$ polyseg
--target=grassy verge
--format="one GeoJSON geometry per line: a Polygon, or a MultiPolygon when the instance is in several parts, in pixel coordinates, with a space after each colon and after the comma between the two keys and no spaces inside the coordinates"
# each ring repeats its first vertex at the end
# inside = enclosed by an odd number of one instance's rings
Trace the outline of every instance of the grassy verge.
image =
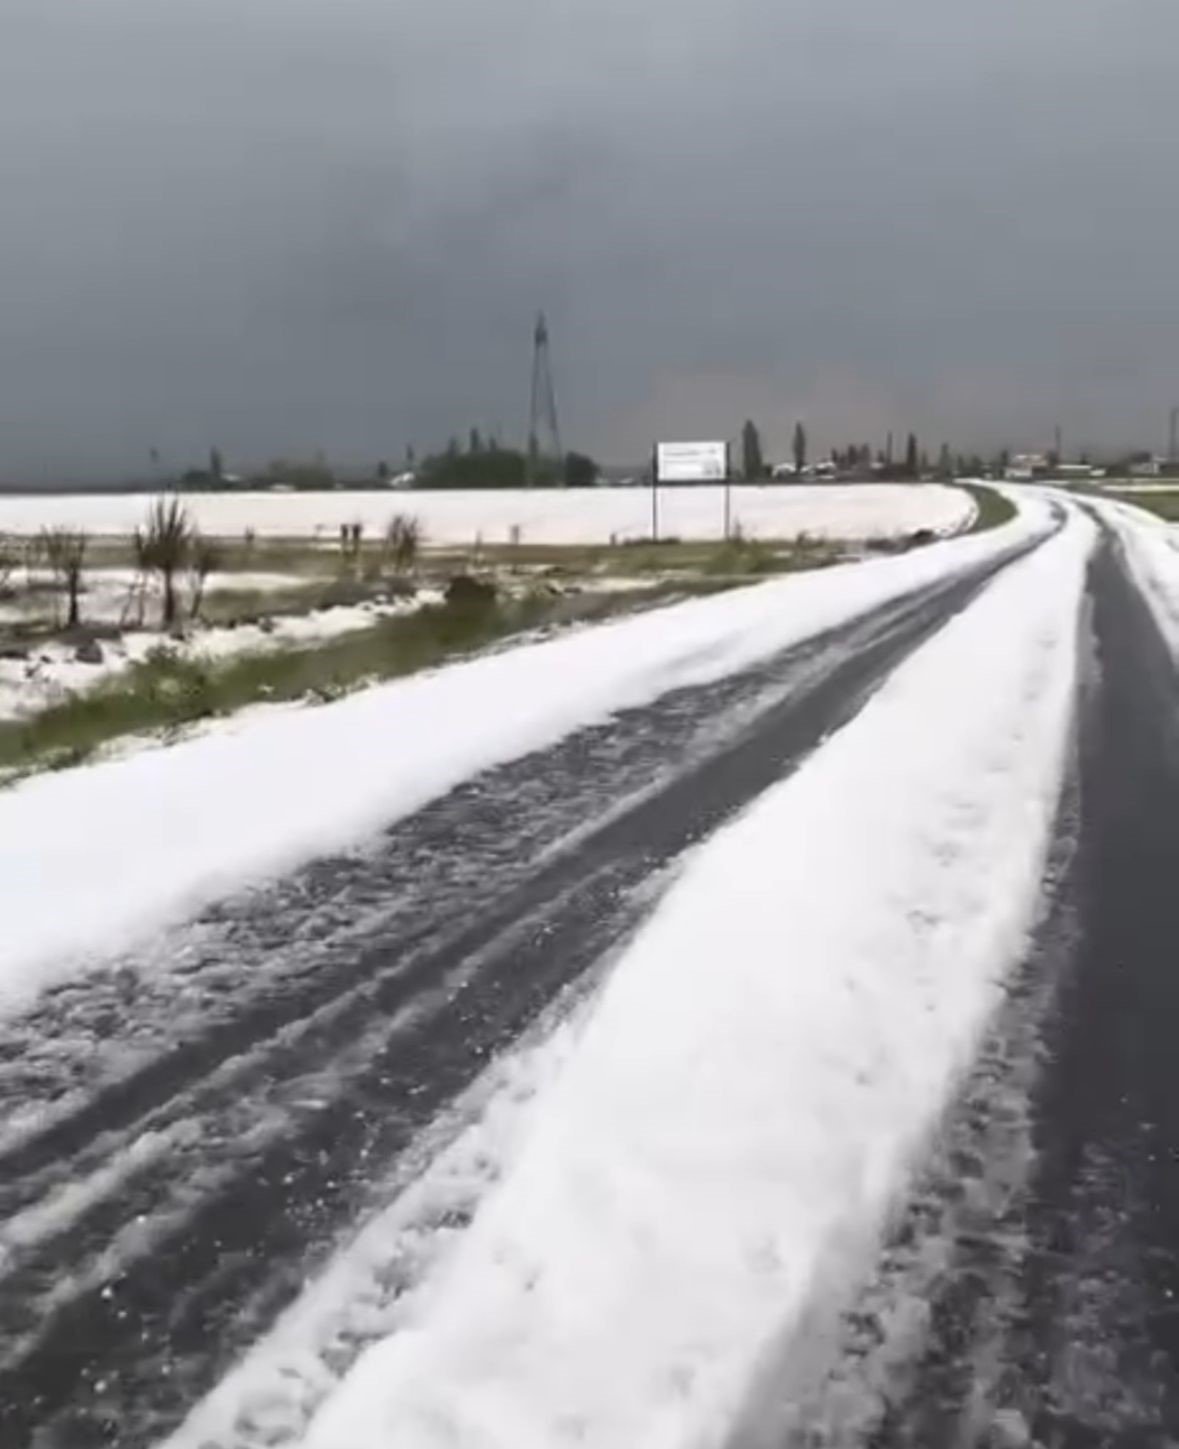
{"type": "Polygon", "coordinates": [[[305,699],[331,700],[367,683],[391,679],[444,663],[529,630],[607,619],[690,593],[706,593],[733,586],[731,580],[701,581],[690,587],[670,583],[635,594],[585,594],[554,597],[540,590],[522,599],[432,606],[308,647],[246,654],[221,662],[181,657],[164,645],[126,672],[26,719],[0,723],[0,767],[12,778],[40,769],[65,767],[83,761],[104,744],[123,736],[152,730],[168,732],[199,721],[230,714],[250,704],[305,699]]]}
{"type": "Polygon", "coordinates": [[[1179,522],[1179,488],[1175,491],[1145,492],[1119,492],[1115,490],[1102,490],[1096,496],[1114,499],[1149,512],[1170,523],[1179,522]]]}
{"type": "Polygon", "coordinates": [[[993,488],[976,484],[961,485],[974,499],[977,511],[972,533],[983,532],[1000,526],[1010,521],[1016,516],[1017,508],[1014,502],[1006,495],[993,488]]]}

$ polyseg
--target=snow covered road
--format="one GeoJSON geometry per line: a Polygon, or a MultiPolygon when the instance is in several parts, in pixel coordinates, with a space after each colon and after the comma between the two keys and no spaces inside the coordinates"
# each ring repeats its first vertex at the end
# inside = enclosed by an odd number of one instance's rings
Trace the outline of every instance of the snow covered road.
{"type": "Polygon", "coordinates": [[[1101,533],[1075,508],[1057,533],[1042,502],[1011,529],[877,564],[774,585],[481,662],[404,692],[258,725],[275,752],[269,763],[231,731],[215,750],[158,751],[145,774],[80,770],[0,798],[0,867],[14,887],[0,926],[8,998],[0,1022],[0,1442],[40,1449],[97,1444],[203,1449],[507,1448],[1072,1443],[1109,1425],[1176,1426],[1174,1314],[1178,1133],[1167,1048],[1178,1003],[1166,969],[1179,764],[1172,723],[1175,676],[1123,534],[1101,533]],[[395,701],[402,766],[339,759],[339,742],[373,736],[395,701]],[[261,820],[208,854],[205,798],[261,820]],[[287,802],[281,790],[321,761],[321,795],[287,802]],[[128,799],[111,865],[95,831],[128,799]],[[1083,1355],[1094,1316],[1116,1323],[1112,1342],[1083,1355]]]}

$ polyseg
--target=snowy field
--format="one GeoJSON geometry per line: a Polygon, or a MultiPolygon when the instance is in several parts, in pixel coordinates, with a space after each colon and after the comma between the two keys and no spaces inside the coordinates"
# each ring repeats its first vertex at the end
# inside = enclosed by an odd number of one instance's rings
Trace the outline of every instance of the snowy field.
{"type": "MultiPolygon", "coordinates": [[[[127,568],[89,568],[84,573],[80,597],[81,613],[85,623],[116,626],[137,623],[140,613],[158,619],[163,592],[157,577],[145,578],[127,568]]],[[[33,620],[62,623],[67,605],[59,583],[47,569],[21,567],[10,576],[6,596],[0,598],[0,625],[33,620]]],[[[212,572],[203,585],[206,598],[224,592],[264,594],[275,591],[297,590],[309,581],[300,575],[269,572],[212,572]]],[[[183,571],[178,576],[178,597],[187,604],[192,583],[183,571]]]]}
{"type": "Polygon", "coordinates": [[[1109,481],[1104,485],[1110,492],[1120,494],[1139,494],[1170,493],[1179,492],[1179,477],[1153,482],[1141,482],[1130,480],[1115,480],[1109,481]]]}
{"type": "MultiPolygon", "coordinates": [[[[341,525],[360,522],[369,536],[382,536],[392,514],[402,510],[420,519],[429,544],[508,543],[518,527],[521,542],[533,544],[603,543],[651,536],[651,494],[644,488],[604,488],[572,491],[253,493],[192,494],[184,499],[202,531],[211,536],[240,537],[251,528],[259,537],[338,538],[341,525]]],[[[789,540],[804,534],[837,542],[899,536],[925,529],[947,535],[970,527],[976,509],[965,491],[940,485],[883,484],[733,487],[732,516],[748,536],[789,540]]],[[[0,533],[32,534],[44,527],[69,526],[102,535],[126,535],[142,523],[150,500],[144,495],[76,495],[0,496],[0,533]]],[[[660,533],[664,537],[706,540],[723,536],[724,489],[709,486],[659,490],[660,533]]]]}

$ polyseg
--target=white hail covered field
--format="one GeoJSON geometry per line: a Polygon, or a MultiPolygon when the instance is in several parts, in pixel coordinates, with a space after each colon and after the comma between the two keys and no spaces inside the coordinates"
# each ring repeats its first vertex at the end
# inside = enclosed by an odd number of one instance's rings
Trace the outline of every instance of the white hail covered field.
{"type": "MultiPolygon", "coordinates": [[[[395,512],[409,512],[421,520],[429,544],[468,544],[480,537],[487,544],[510,542],[516,528],[521,542],[537,544],[603,543],[651,536],[651,494],[648,488],[634,487],[560,491],[410,492],[386,491],[311,493],[255,492],[192,494],[184,500],[201,528],[208,535],[233,537],[252,529],[259,537],[337,538],[342,524],[361,523],[369,536],[380,535],[395,512]]],[[[732,517],[747,536],[788,540],[803,535],[839,541],[902,536],[922,529],[948,535],[969,527],[975,515],[973,499],[962,489],[939,485],[876,484],[744,487],[731,489],[732,517]]],[[[108,535],[129,534],[144,518],[151,499],[142,494],[94,495],[0,495],[0,533],[31,534],[45,527],[68,526],[108,535]]],[[[659,526],[661,536],[701,540],[721,537],[724,524],[724,489],[716,485],[660,489],[659,526]]]]}

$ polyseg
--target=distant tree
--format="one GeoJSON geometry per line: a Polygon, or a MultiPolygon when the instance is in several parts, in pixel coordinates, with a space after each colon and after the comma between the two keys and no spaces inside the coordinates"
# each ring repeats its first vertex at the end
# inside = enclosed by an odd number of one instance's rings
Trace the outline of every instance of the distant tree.
{"type": "Polygon", "coordinates": [[[938,477],[944,480],[952,479],[954,475],[954,465],[949,444],[944,442],[940,450],[937,468],[938,477]]]}
{"type": "Polygon", "coordinates": [[[416,450],[412,444],[406,447],[405,460],[408,468],[412,469],[416,462],[416,450]]]}
{"type": "Polygon", "coordinates": [[[808,443],[806,429],[800,420],[796,424],[793,435],[792,450],[796,474],[802,475],[806,467],[808,443]]]}
{"type": "MultiPolygon", "coordinates": [[[[521,451],[500,448],[494,452],[489,449],[478,455],[446,452],[423,459],[417,470],[416,475],[418,487],[437,489],[490,489],[519,488],[525,485],[527,459],[521,451]]],[[[549,460],[541,460],[533,481],[539,486],[554,486],[560,482],[560,470],[549,460]]]]}
{"type": "Polygon", "coordinates": [[[575,452],[571,452],[566,455],[565,464],[565,482],[568,487],[590,487],[596,485],[600,472],[598,464],[589,456],[575,452]]]}
{"type": "Polygon", "coordinates": [[[43,530],[41,541],[43,553],[51,570],[67,595],[68,604],[67,628],[76,628],[80,622],[80,596],[88,539],[86,533],[63,528],[43,530]]]}
{"type": "Polygon", "coordinates": [[[224,468],[222,455],[218,447],[213,447],[210,451],[209,472],[211,479],[216,482],[222,481],[224,476],[224,468]]]}
{"type": "Polygon", "coordinates": [[[930,462],[928,453],[923,449],[920,454],[918,472],[918,477],[926,477],[930,471],[930,462]]]}
{"type": "Polygon", "coordinates": [[[743,474],[746,481],[754,481],[762,479],[765,474],[765,465],[759,432],[752,420],[746,420],[742,432],[742,452],[743,474]]]}
{"type": "Polygon", "coordinates": [[[334,489],[337,485],[336,477],[327,465],[318,458],[313,461],[279,458],[271,461],[257,480],[263,486],[281,485],[303,491],[318,491],[334,489]]]}
{"type": "Polygon", "coordinates": [[[471,427],[469,434],[469,444],[468,451],[472,454],[478,454],[484,452],[484,447],[480,432],[477,427],[471,427]]]}
{"type": "Polygon", "coordinates": [[[383,460],[378,463],[376,470],[376,476],[379,482],[385,483],[389,481],[391,475],[391,471],[387,462],[383,460]]]}
{"type": "Polygon", "coordinates": [[[906,477],[913,479],[918,478],[920,470],[920,458],[918,441],[915,434],[909,433],[906,448],[906,456],[904,468],[906,477]]]}
{"type": "Polygon", "coordinates": [[[447,451],[448,456],[455,458],[459,457],[460,451],[459,441],[457,436],[452,435],[448,442],[447,451]]]}

